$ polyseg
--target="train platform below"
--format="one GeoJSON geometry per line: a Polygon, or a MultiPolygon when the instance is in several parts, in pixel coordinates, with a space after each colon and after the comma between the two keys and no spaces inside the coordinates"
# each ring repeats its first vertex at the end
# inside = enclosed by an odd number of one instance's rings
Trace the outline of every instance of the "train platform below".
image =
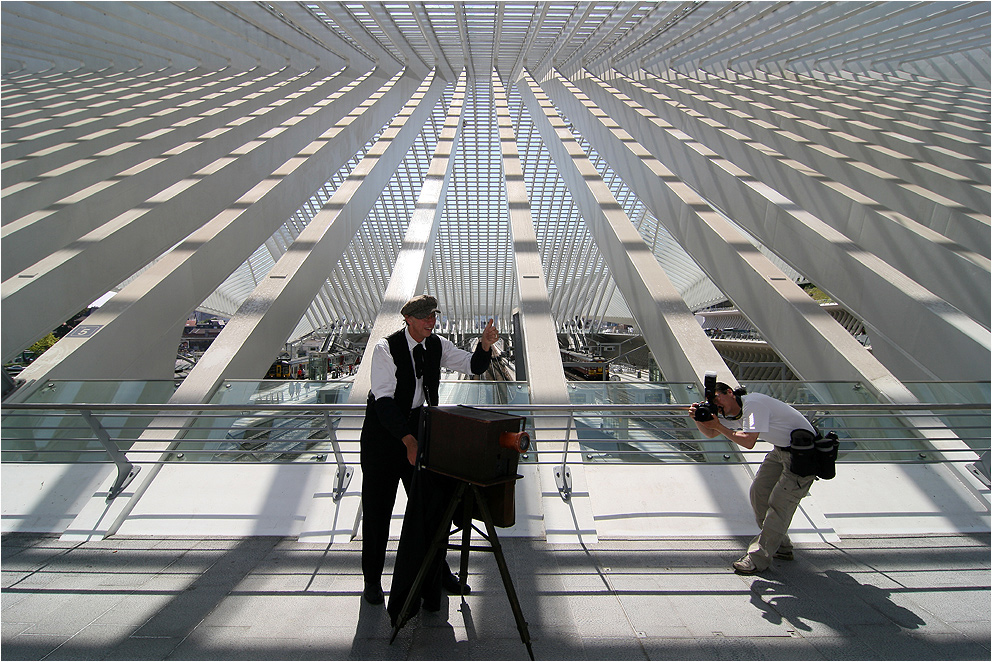
{"type": "MultiPolygon", "coordinates": [[[[737,576],[730,568],[746,545],[746,537],[625,539],[605,538],[589,543],[556,544],[534,537],[500,537],[536,660],[990,660],[990,538],[985,535],[847,536],[836,542],[798,543],[796,557],[755,576],[737,576]]],[[[62,541],[55,535],[10,532],[2,537],[2,658],[12,660],[527,660],[528,651],[517,628],[493,555],[474,551],[469,560],[469,596],[443,598],[441,612],[417,614],[390,643],[392,629],[385,609],[362,600],[361,539],[325,544],[300,542],[296,537],[233,537],[117,536],[89,542],[62,541]]],[[[387,570],[395,558],[396,540],[390,543],[387,570]]]]}

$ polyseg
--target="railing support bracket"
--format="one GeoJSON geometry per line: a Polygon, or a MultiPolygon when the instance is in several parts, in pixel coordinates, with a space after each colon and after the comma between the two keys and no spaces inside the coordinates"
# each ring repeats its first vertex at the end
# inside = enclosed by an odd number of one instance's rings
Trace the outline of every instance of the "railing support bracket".
{"type": "Polygon", "coordinates": [[[563,501],[569,501],[572,491],[572,485],[570,468],[567,465],[563,464],[555,468],[554,473],[557,487],[560,495],[563,501]]]}
{"type": "Polygon", "coordinates": [[[354,473],[354,469],[348,466],[344,461],[340,446],[337,440],[334,428],[333,422],[328,411],[324,410],[324,415],[325,425],[328,438],[331,444],[337,466],[336,470],[334,487],[332,493],[332,499],[335,503],[339,502],[346,492],[354,473]]]}
{"type": "Polygon", "coordinates": [[[90,427],[99,441],[104,447],[118,469],[118,474],[113,486],[109,489],[106,501],[109,502],[115,499],[132,481],[140,471],[140,467],[133,465],[110,438],[109,434],[91,412],[86,410],[80,410],[81,415],[90,427]]]}
{"type": "Polygon", "coordinates": [[[339,465],[336,469],[335,484],[332,498],[335,503],[339,502],[346,492],[354,473],[353,468],[345,465],[339,465]]]}

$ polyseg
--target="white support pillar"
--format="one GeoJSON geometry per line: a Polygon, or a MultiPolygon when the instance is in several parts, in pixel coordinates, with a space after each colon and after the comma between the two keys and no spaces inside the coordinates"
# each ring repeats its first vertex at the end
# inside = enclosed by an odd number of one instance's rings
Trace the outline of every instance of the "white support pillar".
{"type": "MultiPolygon", "coordinates": [[[[502,167],[509,213],[517,287],[519,294],[519,319],[525,346],[515,348],[516,360],[525,362],[531,404],[566,405],[570,403],[550,302],[525,182],[505,91],[495,70],[492,81],[501,149],[502,167]]],[[[534,475],[528,475],[531,465],[520,464],[526,478],[537,479],[541,490],[539,503],[531,502],[525,512],[543,512],[545,536],[549,542],[594,542],[598,540],[579,443],[569,417],[535,417],[536,452],[542,461],[534,475]],[[550,458],[560,463],[547,464],[550,458]]],[[[523,482],[523,494],[531,494],[523,482]]]]}
{"type": "MultiPolygon", "coordinates": [[[[218,384],[225,378],[256,378],[264,374],[274,354],[295,326],[327,277],[327,264],[338,260],[413,141],[443,91],[444,83],[433,75],[423,83],[348,178],[329,200],[263,282],[259,284],[170,399],[170,403],[196,404],[208,401],[218,384]]],[[[137,477],[126,492],[108,504],[99,494],[93,496],[66,530],[65,539],[93,539],[112,534],[118,529],[157,475],[162,465],[157,464],[137,477]]],[[[167,459],[169,450],[193,422],[191,417],[177,414],[152,421],[139,439],[143,449],[163,452],[162,461],[167,459]]]]}
{"type": "Polygon", "coordinates": [[[49,379],[171,379],[184,319],[238,266],[325,183],[329,172],[335,172],[357,152],[416,89],[415,82],[398,76],[384,83],[365,75],[300,116],[292,130],[284,132],[280,138],[289,140],[294,129],[310,135],[314,126],[324,131],[257,183],[251,190],[187,238],[87,319],[87,335],[69,334],[31,365],[20,376],[27,382],[49,379]]]}
{"type": "Polygon", "coordinates": [[[337,262],[407,151],[443,91],[445,81],[433,76],[425,80],[363,159],[277,263],[264,281],[258,285],[208,350],[177,392],[180,401],[194,393],[198,394],[197,402],[208,395],[220,379],[257,378],[264,373],[276,351],[292,330],[326,279],[329,267],[337,262]]]}
{"type": "MultiPolygon", "coordinates": [[[[434,245],[461,132],[467,78],[462,74],[459,78],[422,187],[395,263],[349,395],[349,404],[365,404],[369,394],[372,351],[378,341],[402,326],[400,311],[405,302],[423,291],[426,283],[429,266],[434,254],[434,245]]],[[[353,482],[351,488],[341,500],[334,502],[328,493],[315,494],[302,531],[299,540],[322,542],[346,541],[357,534],[361,516],[361,480],[353,482]],[[327,522],[341,522],[340,526],[327,527],[327,522]],[[344,529],[346,523],[352,528],[344,529]]],[[[355,452],[350,456],[357,458],[362,418],[345,418],[338,432],[338,440],[355,452]]],[[[363,476],[359,470],[355,477],[363,476]]]]}
{"type": "MultiPolygon", "coordinates": [[[[829,381],[866,382],[876,392],[895,402],[915,402],[908,390],[849,333],[744,237],[733,225],[683,182],[575,85],[554,75],[543,85],[556,103],[637,195],[639,199],[760,332],[796,374],[829,381]]],[[[603,98],[606,92],[599,87],[597,97],[603,98]]]]}
{"type": "Polygon", "coordinates": [[[667,381],[702,383],[705,372],[715,369],[723,382],[734,384],[732,374],[648,247],[554,109],[550,100],[528,74],[518,82],[524,102],[577,206],[595,238],[605,260],[667,381]]]}
{"type": "Polygon", "coordinates": [[[646,149],[695,190],[705,192],[709,202],[721,210],[870,326],[874,353],[890,371],[902,380],[943,378],[943,374],[955,378],[988,379],[990,344],[988,330],[873,254],[852,243],[850,239],[738,165],[679,131],[662,118],[612,87],[598,91],[589,81],[579,81],[581,88],[594,93],[601,106],[623,126],[628,127],[646,149]],[[934,337],[947,340],[935,345],[934,337]]]}

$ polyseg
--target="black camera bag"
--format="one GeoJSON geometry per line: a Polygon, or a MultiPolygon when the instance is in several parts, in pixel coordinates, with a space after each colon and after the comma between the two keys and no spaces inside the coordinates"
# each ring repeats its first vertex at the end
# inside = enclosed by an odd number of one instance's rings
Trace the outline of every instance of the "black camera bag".
{"type": "Polygon", "coordinates": [[[828,480],[834,478],[836,474],[835,464],[838,454],[839,443],[836,433],[831,431],[824,437],[818,431],[814,433],[802,428],[794,430],[791,434],[791,456],[790,470],[797,475],[803,477],[814,475],[822,479],[828,480]]]}
{"type": "Polygon", "coordinates": [[[792,431],[790,448],[791,456],[790,470],[801,478],[817,474],[817,462],[815,446],[815,442],[818,436],[808,430],[800,428],[792,431]]]}
{"type": "Polygon", "coordinates": [[[829,480],[835,477],[836,473],[836,460],[838,456],[839,442],[835,432],[831,431],[824,437],[818,438],[815,443],[816,455],[816,475],[820,478],[829,480]]]}

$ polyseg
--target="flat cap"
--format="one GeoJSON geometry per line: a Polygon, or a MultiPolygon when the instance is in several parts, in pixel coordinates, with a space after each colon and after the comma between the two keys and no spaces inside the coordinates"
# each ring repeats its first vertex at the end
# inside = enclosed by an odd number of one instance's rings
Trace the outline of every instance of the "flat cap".
{"type": "Polygon", "coordinates": [[[427,318],[433,313],[439,313],[437,298],[429,295],[420,295],[412,299],[405,303],[400,312],[404,317],[409,316],[420,319],[427,318]]]}

